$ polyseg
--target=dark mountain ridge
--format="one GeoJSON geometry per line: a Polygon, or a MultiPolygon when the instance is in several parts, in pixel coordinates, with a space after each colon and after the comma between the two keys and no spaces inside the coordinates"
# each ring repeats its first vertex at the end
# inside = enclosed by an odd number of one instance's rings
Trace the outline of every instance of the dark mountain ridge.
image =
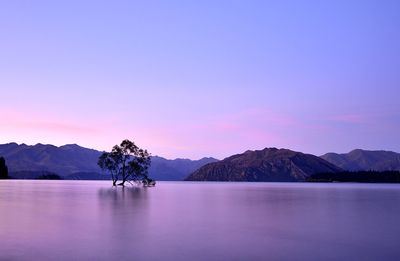
{"type": "Polygon", "coordinates": [[[343,171],[340,168],[316,156],[293,151],[286,149],[266,148],[262,150],[250,151],[228,157],[221,161],[207,164],[196,171],[185,179],[189,181],[280,181],[284,182],[289,181],[303,181],[310,176],[317,173],[336,172],[343,171]]]}

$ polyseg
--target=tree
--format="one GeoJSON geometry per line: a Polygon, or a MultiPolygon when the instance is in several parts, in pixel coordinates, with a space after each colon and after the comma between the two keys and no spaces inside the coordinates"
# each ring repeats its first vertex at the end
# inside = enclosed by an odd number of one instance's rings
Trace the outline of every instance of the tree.
{"type": "Polygon", "coordinates": [[[5,179],[9,178],[8,173],[8,167],[6,166],[5,159],[2,157],[0,157],[0,179],[5,179]]]}
{"type": "Polygon", "coordinates": [[[119,152],[120,150],[118,145],[115,145],[112,150],[111,152],[103,152],[101,156],[99,157],[98,164],[103,171],[107,171],[111,174],[113,186],[116,186],[116,182],[117,183],[120,170],[120,167],[122,160],[121,154],[119,152]]]}
{"type": "Polygon", "coordinates": [[[116,145],[112,148],[111,152],[103,152],[101,156],[99,157],[98,164],[103,171],[107,171],[111,174],[113,186],[116,186],[120,177],[122,179],[121,183],[117,184],[124,186],[126,181],[139,181],[141,182],[149,180],[148,175],[148,169],[151,163],[151,159],[150,154],[147,150],[139,148],[131,141],[126,139],[122,141],[120,145],[116,145]]]}

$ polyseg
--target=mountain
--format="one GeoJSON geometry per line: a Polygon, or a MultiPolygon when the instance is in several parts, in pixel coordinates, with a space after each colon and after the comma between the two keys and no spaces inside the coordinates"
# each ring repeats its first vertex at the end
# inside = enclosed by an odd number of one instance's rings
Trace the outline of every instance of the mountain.
{"type": "MultiPolygon", "coordinates": [[[[100,180],[109,179],[108,175],[103,174],[97,163],[98,159],[102,152],[96,150],[85,148],[75,144],[71,144],[58,147],[51,145],[38,144],[31,146],[23,144],[19,145],[16,143],[0,144],[0,155],[5,158],[11,176],[18,178],[34,178],[43,173],[43,171],[56,173],[62,176],[66,179],[90,179],[100,180]]],[[[205,158],[198,160],[180,159],[170,160],[157,156],[153,156],[151,166],[149,170],[149,176],[157,180],[183,180],[185,177],[198,168],[208,163],[217,161],[216,159],[210,158],[205,158]]]]}
{"type": "Polygon", "coordinates": [[[179,159],[172,160],[168,160],[164,158],[156,156],[153,156],[151,166],[149,170],[149,176],[157,180],[182,180],[190,174],[199,168],[209,163],[218,161],[217,159],[211,158],[203,158],[199,160],[179,159]]]}
{"type": "Polygon", "coordinates": [[[350,171],[362,171],[366,170],[383,171],[400,170],[400,153],[389,151],[371,151],[365,150],[357,149],[348,153],[342,154],[332,153],[328,153],[320,157],[325,160],[343,169],[350,171]]]}
{"type": "Polygon", "coordinates": [[[286,149],[266,148],[262,150],[248,151],[244,152],[246,153],[234,155],[218,162],[207,164],[191,174],[184,180],[193,181],[279,181],[283,182],[290,181],[303,181],[308,177],[314,174],[323,172],[327,173],[343,171],[340,168],[316,156],[293,151],[286,149]]]}
{"type": "Polygon", "coordinates": [[[29,146],[24,144],[19,145],[15,143],[10,143],[8,144],[0,145],[0,153],[5,159],[10,172],[29,171],[49,171],[64,176],[77,172],[99,172],[101,171],[97,164],[98,157],[100,156],[101,152],[94,150],[81,147],[75,144],[66,145],[58,147],[51,145],[37,144],[33,146],[29,146]]]}

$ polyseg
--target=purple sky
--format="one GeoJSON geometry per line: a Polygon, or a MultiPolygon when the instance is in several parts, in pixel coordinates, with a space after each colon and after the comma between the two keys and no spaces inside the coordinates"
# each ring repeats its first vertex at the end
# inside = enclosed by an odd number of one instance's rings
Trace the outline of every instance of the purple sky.
{"type": "Polygon", "coordinates": [[[379,0],[373,1],[231,1],[214,0],[209,1],[30,1],[5,0],[0,2],[0,143],[12,142],[34,144],[39,142],[60,145],[71,143],[106,151],[126,137],[155,154],[170,158],[180,157],[195,158],[210,156],[221,158],[250,149],[260,149],[266,147],[283,147],[319,155],[329,151],[346,152],[355,148],[392,150],[400,152],[400,1],[379,0]]]}

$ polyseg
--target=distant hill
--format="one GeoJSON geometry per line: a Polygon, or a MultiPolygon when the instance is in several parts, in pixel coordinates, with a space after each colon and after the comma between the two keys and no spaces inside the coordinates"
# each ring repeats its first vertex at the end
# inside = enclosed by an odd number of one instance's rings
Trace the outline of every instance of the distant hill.
{"type": "Polygon", "coordinates": [[[385,171],[400,170],[400,154],[395,152],[387,151],[371,151],[365,150],[357,149],[345,154],[328,153],[320,157],[331,163],[345,170],[352,171],[365,171],[369,170],[380,171],[385,171]]]}
{"type": "Polygon", "coordinates": [[[153,178],[157,180],[182,180],[190,174],[199,168],[209,163],[218,161],[217,159],[211,158],[203,158],[199,160],[179,159],[172,160],[168,160],[162,157],[154,156],[152,159],[152,163],[149,171],[149,175],[153,178]]]}
{"type": "Polygon", "coordinates": [[[196,171],[185,179],[189,181],[279,181],[283,182],[290,181],[303,181],[308,177],[317,173],[330,173],[342,171],[340,168],[316,156],[293,151],[286,149],[267,148],[262,150],[248,151],[242,154],[234,155],[218,162],[207,164],[196,171]]]}
{"type": "MultiPolygon", "coordinates": [[[[38,144],[31,146],[23,144],[19,145],[15,143],[0,145],[0,156],[4,157],[11,176],[18,178],[32,179],[46,172],[56,173],[66,179],[77,179],[100,180],[109,179],[108,175],[104,175],[97,164],[98,159],[102,152],[96,150],[85,148],[75,144],[66,145],[58,147],[53,145],[38,144]]],[[[198,160],[181,159],[169,160],[155,155],[152,159],[152,164],[149,170],[150,177],[159,180],[183,180],[185,177],[198,168],[208,163],[217,161],[216,159],[210,158],[205,158],[198,160]]]]}

